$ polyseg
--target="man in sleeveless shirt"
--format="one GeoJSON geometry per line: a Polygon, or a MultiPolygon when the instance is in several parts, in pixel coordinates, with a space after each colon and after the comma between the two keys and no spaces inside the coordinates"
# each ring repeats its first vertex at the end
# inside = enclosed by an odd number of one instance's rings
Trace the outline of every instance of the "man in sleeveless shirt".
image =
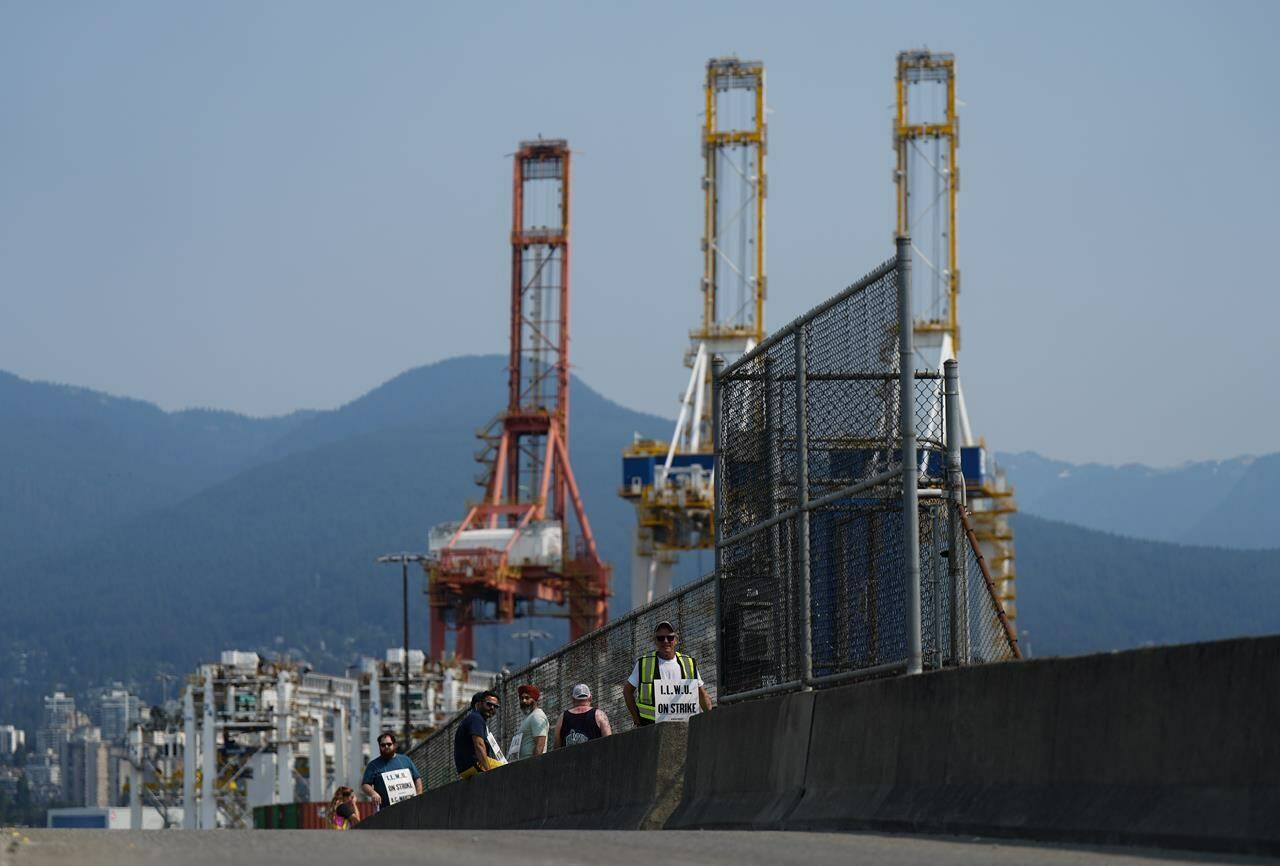
{"type": "Polygon", "coordinates": [[[562,713],[557,725],[555,740],[557,747],[579,744],[605,736],[609,736],[612,732],[609,720],[604,711],[593,707],[591,703],[592,695],[589,686],[584,683],[579,683],[572,688],[573,706],[562,713]]]}

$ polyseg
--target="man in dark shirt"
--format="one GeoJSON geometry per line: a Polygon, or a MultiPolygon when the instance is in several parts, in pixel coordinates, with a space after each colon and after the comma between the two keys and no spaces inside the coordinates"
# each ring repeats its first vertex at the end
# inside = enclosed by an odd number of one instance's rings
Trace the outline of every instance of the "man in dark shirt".
{"type": "Polygon", "coordinates": [[[612,735],[610,721],[604,711],[592,706],[591,690],[587,684],[579,683],[572,688],[573,706],[563,712],[557,725],[555,739],[556,747],[561,748],[612,735]]]}
{"type": "Polygon", "coordinates": [[[473,696],[471,704],[472,708],[459,724],[455,736],[454,751],[455,767],[461,779],[468,778],[478,773],[489,771],[505,763],[499,746],[487,727],[487,721],[496,715],[500,706],[500,700],[497,694],[491,691],[483,691],[473,696]]]}
{"type": "Polygon", "coordinates": [[[396,754],[396,742],[393,734],[385,732],[377,738],[380,754],[368,764],[362,778],[361,790],[372,800],[378,810],[397,802],[422,793],[423,783],[416,767],[410,759],[405,756],[396,754]]]}

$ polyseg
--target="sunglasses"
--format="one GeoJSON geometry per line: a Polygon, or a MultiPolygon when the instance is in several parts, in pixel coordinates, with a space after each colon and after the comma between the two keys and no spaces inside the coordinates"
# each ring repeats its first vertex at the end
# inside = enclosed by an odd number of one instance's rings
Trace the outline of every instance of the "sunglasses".
{"type": "Polygon", "coordinates": [[[491,709],[499,709],[500,704],[493,702],[489,702],[484,702],[484,706],[491,709]]]}
{"type": "Polygon", "coordinates": [[[385,742],[380,742],[379,744],[380,748],[392,748],[396,745],[394,741],[387,741],[385,742]]]}
{"type": "Polygon", "coordinates": [[[661,642],[672,642],[676,640],[676,634],[668,634],[666,635],[656,635],[654,640],[661,642]]]}

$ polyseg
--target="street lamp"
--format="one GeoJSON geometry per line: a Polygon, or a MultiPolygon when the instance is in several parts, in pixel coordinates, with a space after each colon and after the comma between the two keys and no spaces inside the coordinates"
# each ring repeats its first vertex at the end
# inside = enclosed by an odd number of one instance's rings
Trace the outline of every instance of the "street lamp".
{"type": "Polygon", "coordinates": [[[413,562],[421,562],[427,559],[426,554],[402,553],[378,556],[376,562],[380,564],[397,563],[402,564],[403,590],[403,655],[402,659],[403,681],[403,702],[404,724],[403,741],[406,752],[411,744],[409,654],[408,574],[408,563],[413,562]]]}
{"type": "Polygon", "coordinates": [[[534,643],[536,639],[549,639],[553,636],[546,631],[532,629],[525,631],[511,634],[512,639],[527,639],[529,642],[529,661],[531,664],[534,659],[534,643]]]}

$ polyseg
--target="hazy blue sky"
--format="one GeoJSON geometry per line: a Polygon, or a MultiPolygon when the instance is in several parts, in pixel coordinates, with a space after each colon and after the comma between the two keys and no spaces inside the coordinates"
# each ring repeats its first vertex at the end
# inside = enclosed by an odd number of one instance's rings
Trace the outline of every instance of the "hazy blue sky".
{"type": "Polygon", "coordinates": [[[673,416],[686,373],[679,360],[698,311],[700,85],[707,57],[730,53],[767,62],[770,107],[769,323],[782,324],[890,255],[893,219],[890,120],[895,52],[917,46],[956,52],[962,108],[960,230],[962,368],[976,429],[998,450],[1033,449],[1062,459],[1166,463],[1280,449],[1273,329],[1280,316],[1277,277],[1268,257],[1280,233],[1276,44],[1280,5],[1271,3],[485,4],[266,2],[0,2],[0,369],[150,399],[169,409],[199,404],[261,414],[342,404],[408,367],[460,354],[505,350],[511,152],[521,137],[567,136],[575,153],[573,362],[585,381],[624,404],[673,416]]]}

